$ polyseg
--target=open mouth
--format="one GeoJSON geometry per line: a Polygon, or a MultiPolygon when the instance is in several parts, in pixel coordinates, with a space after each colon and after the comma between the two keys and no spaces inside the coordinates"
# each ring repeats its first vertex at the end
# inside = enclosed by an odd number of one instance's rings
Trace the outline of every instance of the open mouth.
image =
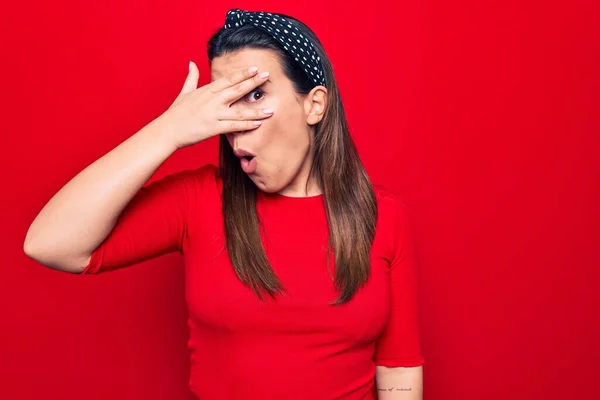
{"type": "Polygon", "coordinates": [[[245,153],[247,154],[240,154],[240,164],[243,171],[248,174],[251,174],[255,172],[257,168],[257,163],[256,159],[254,155],[249,154],[245,153]]]}
{"type": "Polygon", "coordinates": [[[235,156],[239,158],[240,159],[245,159],[249,161],[251,161],[255,156],[253,153],[247,150],[243,149],[237,149],[233,151],[235,156]]]}

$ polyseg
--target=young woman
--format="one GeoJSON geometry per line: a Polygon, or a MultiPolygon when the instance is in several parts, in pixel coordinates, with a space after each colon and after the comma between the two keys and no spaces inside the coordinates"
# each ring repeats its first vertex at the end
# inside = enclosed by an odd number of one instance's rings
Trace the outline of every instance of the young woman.
{"type": "Polygon", "coordinates": [[[422,357],[417,319],[417,267],[407,212],[399,199],[370,182],[349,134],[344,110],[330,62],[316,35],[302,22],[283,14],[229,10],[224,26],[209,40],[208,53],[211,64],[211,83],[197,89],[199,71],[193,62],[180,95],[166,112],[75,176],[43,208],[30,227],[23,247],[28,255],[44,265],[69,272],[94,274],[127,266],[170,252],[180,251],[185,259],[186,295],[189,311],[191,367],[190,388],[199,399],[422,399],[422,357]],[[176,173],[144,185],[158,168],[174,151],[220,134],[220,166],[209,165],[176,173]]]}

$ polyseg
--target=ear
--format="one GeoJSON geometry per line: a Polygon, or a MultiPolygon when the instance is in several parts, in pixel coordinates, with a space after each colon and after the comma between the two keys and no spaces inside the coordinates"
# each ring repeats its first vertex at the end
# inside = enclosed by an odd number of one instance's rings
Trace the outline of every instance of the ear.
{"type": "Polygon", "coordinates": [[[325,110],[327,103],[327,89],[323,86],[316,86],[306,95],[305,100],[305,109],[307,120],[308,125],[314,125],[321,121],[324,115],[325,110]]]}

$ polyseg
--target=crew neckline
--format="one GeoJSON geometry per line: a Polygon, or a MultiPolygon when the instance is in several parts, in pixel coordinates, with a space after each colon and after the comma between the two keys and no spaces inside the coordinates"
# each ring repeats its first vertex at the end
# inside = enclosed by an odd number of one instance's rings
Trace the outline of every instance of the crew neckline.
{"type": "Polygon", "coordinates": [[[263,197],[267,199],[294,202],[309,201],[320,200],[324,197],[322,193],[316,195],[299,197],[289,196],[281,194],[277,192],[273,193],[269,193],[261,191],[258,193],[263,197]]]}

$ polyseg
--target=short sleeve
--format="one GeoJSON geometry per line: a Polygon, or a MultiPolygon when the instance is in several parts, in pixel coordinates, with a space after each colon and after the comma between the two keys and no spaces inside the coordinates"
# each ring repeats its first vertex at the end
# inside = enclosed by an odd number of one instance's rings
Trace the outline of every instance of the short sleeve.
{"type": "Polygon", "coordinates": [[[376,365],[391,367],[412,367],[424,364],[424,359],[421,348],[418,309],[418,265],[415,248],[415,242],[408,211],[405,205],[398,200],[394,200],[394,248],[389,273],[391,292],[391,310],[388,322],[384,331],[377,342],[374,357],[374,361],[376,365]]]}
{"type": "Polygon", "coordinates": [[[165,176],[142,187],[123,210],[111,232],[107,237],[94,251],[88,264],[83,271],[84,274],[92,274],[124,267],[135,264],[170,252],[183,252],[184,243],[188,234],[188,226],[190,219],[191,204],[194,204],[203,183],[215,171],[215,167],[210,165],[195,169],[185,170],[165,176]]]}

